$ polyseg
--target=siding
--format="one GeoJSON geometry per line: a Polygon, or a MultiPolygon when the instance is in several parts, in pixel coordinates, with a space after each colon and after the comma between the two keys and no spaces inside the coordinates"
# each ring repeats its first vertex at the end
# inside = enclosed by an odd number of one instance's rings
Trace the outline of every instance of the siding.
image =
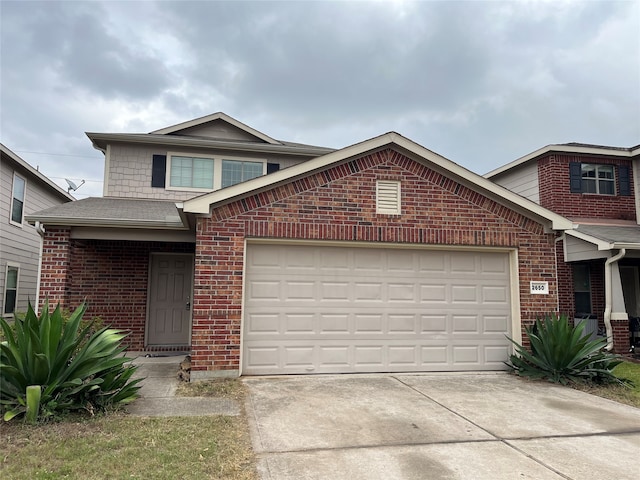
{"type": "Polygon", "coordinates": [[[35,228],[24,221],[22,228],[10,223],[10,211],[14,171],[26,180],[26,190],[24,210],[25,215],[63,203],[59,196],[52,193],[37,180],[25,169],[2,157],[0,165],[0,299],[0,313],[4,313],[5,278],[7,262],[16,263],[20,266],[19,276],[18,295],[16,307],[16,311],[26,311],[29,299],[35,302],[40,245],[40,237],[35,228]]]}
{"type": "Polygon", "coordinates": [[[104,196],[147,199],[183,201],[207,192],[184,192],[151,187],[152,159],[154,154],[166,155],[168,151],[203,155],[226,155],[231,157],[250,158],[265,160],[271,163],[278,163],[281,169],[306,161],[307,157],[288,156],[284,158],[275,155],[217,151],[201,149],[155,146],[140,146],[120,144],[111,144],[109,157],[105,169],[105,175],[104,196]]]}
{"type": "Polygon", "coordinates": [[[539,186],[537,166],[537,162],[530,162],[519,168],[510,170],[490,180],[526,198],[539,204],[540,203],[539,186]]]}

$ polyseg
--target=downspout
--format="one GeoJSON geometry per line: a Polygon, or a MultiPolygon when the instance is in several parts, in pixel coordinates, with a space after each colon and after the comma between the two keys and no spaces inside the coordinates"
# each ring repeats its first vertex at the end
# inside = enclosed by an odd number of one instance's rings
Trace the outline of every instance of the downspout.
{"type": "Polygon", "coordinates": [[[36,230],[40,237],[40,244],[39,251],[37,272],[36,287],[35,310],[36,312],[39,311],[40,299],[41,274],[42,266],[43,250],[45,230],[42,224],[38,221],[36,221],[35,226],[36,230]]]}
{"type": "Polygon", "coordinates": [[[607,344],[604,350],[609,351],[613,350],[614,344],[613,334],[611,322],[612,304],[612,298],[613,294],[612,289],[612,272],[611,265],[624,257],[627,249],[621,248],[618,254],[606,260],[605,265],[605,302],[604,321],[607,338],[607,344]]]}

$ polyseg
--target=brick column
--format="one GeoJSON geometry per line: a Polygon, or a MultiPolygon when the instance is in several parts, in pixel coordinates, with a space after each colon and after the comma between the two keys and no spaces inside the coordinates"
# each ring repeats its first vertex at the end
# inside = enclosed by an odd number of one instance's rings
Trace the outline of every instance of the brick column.
{"type": "Polygon", "coordinates": [[[43,249],[41,275],[40,296],[38,310],[43,306],[44,300],[48,298],[50,306],[53,306],[59,303],[62,308],[69,308],[69,289],[71,280],[70,257],[70,228],[56,228],[52,227],[46,229],[43,241],[43,249]]]}

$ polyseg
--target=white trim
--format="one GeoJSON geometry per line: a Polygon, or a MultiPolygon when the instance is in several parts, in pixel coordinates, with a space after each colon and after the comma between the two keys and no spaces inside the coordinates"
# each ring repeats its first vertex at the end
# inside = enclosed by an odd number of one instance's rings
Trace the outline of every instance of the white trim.
{"type": "Polygon", "coordinates": [[[640,154],[640,148],[624,150],[615,149],[606,147],[600,148],[586,146],[572,145],[550,144],[491,171],[483,175],[483,177],[489,179],[545,154],[552,152],[563,153],[571,153],[606,156],[626,157],[629,158],[634,156],[640,154]]]}
{"type": "Polygon", "coordinates": [[[334,164],[384,147],[397,146],[444,171],[469,183],[491,198],[498,198],[510,205],[518,207],[530,215],[551,222],[551,229],[562,230],[573,228],[573,223],[569,220],[468,170],[449,160],[394,132],[391,132],[288,168],[218,191],[199,196],[184,202],[185,212],[208,214],[211,207],[228,202],[245,195],[257,192],[283,182],[311,174],[312,172],[324,169],[334,164]]]}
{"type": "Polygon", "coordinates": [[[231,125],[267,143],[275,145],[281,145],[281,143],[276,140],[221,112],[216,113],[194,119],[174,125],[150,132],[150,134],[169,134],[178,132],[185,129],[205,124],[217,120],[222,120],[231,125]]]}
{"type": "Polygon", "coordinates": [[[8,261],[5,266],[4,287],[2,294],[2,309],[0,312],[0,316],[7,317],[13,317],[18,307],[19,300],[20,280],[20,273],[21,267],[20,263],[8,261]],[[7,289],[8,272],[11,267],[17,270],[16,281],[16,285],[15,292],[16,290],[14,310],[12,313],[5,313],[6,302],[7,296],[6,297],[8,288],[7,289]]]}
{"type": "Polygon", "coordinates": [[[25,215],[25,211],[27,191],[27,179],[15,172],[16,171],[13,172],[12,185],[11,196],[9,208],[9,223],[20,228],[23,228],[24,219],[25,215]],[[15,190],[16,178],[18,178],[24,182],[22,201],[22,205],[21,218],[20,222],[16,222],[13,218],[13,211],[14,201],[16,198],[15,194],[15,190]]]}
{"type": "Polygon", "coordinates": [[[105,197],[109,195],[108,190],[108,186],[110,182],[109,173],[110,173],[111,155],[111,144],[107,144],[105,154],[104,172],[103,187],[103,196],[105,197]]]}

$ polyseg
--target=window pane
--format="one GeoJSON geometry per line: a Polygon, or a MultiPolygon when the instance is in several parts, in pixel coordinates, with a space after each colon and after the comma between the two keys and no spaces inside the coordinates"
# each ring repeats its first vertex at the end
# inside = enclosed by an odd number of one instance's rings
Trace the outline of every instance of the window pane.
{"type": "Polygon", "coordinates": [[[222,188],[233,185],[261,176],[263,172],[263,162],[248,162],[228,160],[223,160],[222,165],[222,188]]]}
{"type": "Polygon", "coordinates": [[[596,186],[596,180],[592,179],[584,179],[583,177],[582,184],[582,189],[583,193],[597,193],[596,186]]]}
{"type": "Polygon", "coordinates": [[[14,198],[16,198],[22,201],[24,201],[25,186],[25,180],[20,177],[16,176],[14,176],[13,194],[14,198]]]}
{"type": "Polygon", "coordinates": [[[589,292],[575,292],[574,296],[575,300],[575,308],[576,314],[592,314],[591,307],[591,300],[589,292]]]}
{"type": "Polygon", "coordinates": [[[23,215],[23,202],[17,199],[14,199],[12,205],[11,221],[18,223],[22,223],[23,215]]]}
{"type": "Polygon", "coordinates": [[[7,271],[6,288],[11,289],[16,289],[17,285],[18,269],[14,267],[9,267],[7,271]]]}
{"type": "Polygon", "coordinates": [[[613,171],[613,166],[604,166],[600,165],[597,170],[598,174],[598,178],[603,179],[612,179],[614,178],[613,171]]]}
{"type": "Polygon", "coordinates": [[[5,301],[4,312],[5,314],[9,314],[14,313],[16,304],[16,290],[7,290],[5,296],[5,301]]]}
{"type": "Polygon", "coordinates": [[[598,193],[602,194],[613,195],[615,192],[614,186],[614,182],[609,180],[601,180],[597,183],[599,183],[599,191],[598,193]]]}
{"type": "Polygon", "coordinates": [[[263,171],[263,164],[255,162],[244,162],[243,167],[243,181],[249,180],[261,176],[263,171]]]}
{"type": "Polygon", "coordinates": [[[170,186],[175,187],[181,187],[204,188],[213,189],[213,169],[214,161],[213,159],[193,157],[171,156],[170,186]]]}
{"type": "Polygon", "coordinates": [[[596,167],[595,165],[587,164],[582,164],[582,177],[583,179],[590,178],[596,178],[596,167]]]}

